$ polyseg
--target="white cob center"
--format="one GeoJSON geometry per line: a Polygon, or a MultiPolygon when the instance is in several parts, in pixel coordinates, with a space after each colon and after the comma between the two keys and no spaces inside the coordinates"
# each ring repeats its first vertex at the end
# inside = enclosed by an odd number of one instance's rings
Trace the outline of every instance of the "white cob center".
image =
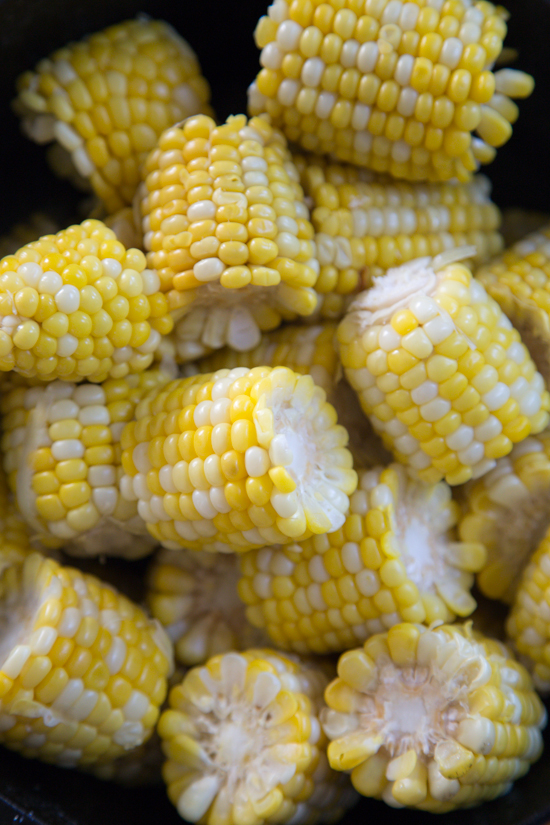
{"type": "Polygon", "coordinates": [[[187,703],[185,709],[196,732],[195,737],[201,748],[203,767],[199,778],[182,793],[177,805],[180,815],[189,821],[197,821],[208,809],[218,793],[217,807],[221,807],[224,815],[229,815],[234,804],[246,804],[248,800],[260,801],[276,787],[290,781],[296,772],[295,743],[287,741],[288,736],[284,723],[279,727],[273,715],[278,695],[284,688],[281,679],[273,673],[263,672],[257,676],[250,695],[251,685],[245,686],[248,666],[247,660],[238,654],[232,653],[223,657],[221,664],[221,680],[214,679],[206,667],[200,668],[199,675],[206,691],[194,704],[187,703]]]}

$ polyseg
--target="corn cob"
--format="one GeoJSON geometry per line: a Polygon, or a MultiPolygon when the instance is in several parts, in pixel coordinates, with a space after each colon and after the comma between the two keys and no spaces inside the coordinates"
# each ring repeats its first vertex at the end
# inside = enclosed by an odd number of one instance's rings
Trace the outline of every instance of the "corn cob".
{"type": "Polygon", "coordinates": [[[540,435],[529,438],[514,447],[509,456],[499,459],[494,469],[482,478],[467,485],[459,491],[463,511],[459,526],[459,535],[463,541],[483,543],[487,550],[487,562],[477,574],[477,585],[488,598],[501,600],[509,604],[513,601],[522,572],[550,525],[550,432],[546,431],[540,435]]]}
{"type": "Polygon", "coordinates": [[[140,608],[97,579],[33,553],[22,564],[9,566],[0,576],[0,600],[3,630],[0,654],[0,742],[23,755],[69,767],[106,763],[141,745],[152,734],[167,687],[166,679],[171,667],[170,642],[161,627],[146,617],[140,608]]]}
{"type": "Polygon", "coordinates": [[[45,236],[0,260],[0,371],[15,370],[25,376],[51,379],[102,381],[108,377],[121,378],[132,372],[141,372],[150,365],[162,334],[168,334],[173,326],[165,296],[158,291],[159,279],[154,271],[146,269],[144,254],[136,249],[126,249],[101,221],[88,220],[51,236],[45,236]]]}
{"type": "Polygon", "coordinates": [[[212,825],[223,822],[232,825],[260,825],[264,822],[316,823],[337,817],[356,799],[348,784],[338,780],[338,775],[328,768],[324,752],[326,741],[319,724],[323,690],[328,680],[322,669],[268,650],[251,650],[241,653],[232,652],[209,659],[203,667],[191,669],[181,684],[172,689],[169,696],[170,709],[162,714],[158,727],[167,759],[162,769],[169,797],[184,820],[212,825]]]}
{"type": "Polygon", "coordinates": [[[426,622],[447,621],[470,614],[477,605],[470,592],[474,580],[472,572],[480,568],[485,560],[485,551],[482,545],[455,542],[454,531],[459,509],[445,483],[429,486],[409,479],[403,466],[393,465],[359,473],[359,490],[353,494],[345,523],[339,530],[294,544],[251,551],[240,558],[241,576],[239,595],[248,606],[247,617],[252,624],[265,630],[278,647],[304,653],[325,653],[342,651],[402,621],[426,622]]]}
{"type": "Polygon", "coordinates": [[[28,71],[19,78],[14,109],[21,116],[23,131],[34,141],[40,144],[54,142],[53,168],[67,176],[81,187],[91,188],[111,213],[131,203],[139,182],[140,167],[162,131],[178,120],[202,111],[209,112],[209,88],[191,48],[167,23],[140,17],[116,25],[63,48],[38,63],[34,72],[28,71]]]}
{"type": "Polygon", "coordinates": [[[506,30],[506,11],[487,2],[404,0],[294,0],[275,0],[256,27],[255,38],[263,68],[249,90],[249,112],[268,112],[275,127],[282,129],[288,138],[305,149],[413,181],[468,180],[474,170],[495,158],[495,148],[508,141],[519,110],[511,98],[528,96],[534,87],[532,76],[512,69],[491,70],[500,53],[506,30]]]}
{"type": "Polygon", "coordinates": [[[122,379],[109,379],[101,385],[58,381],[31,387],[19,387],[3,394],[0,403],[3,430],[2,443],[3,462],[10,488],[16,498],[18,507],[34,536],[48,547],[62,547],[73,555],[118,555],[136,559],[152,551],[154,544],[137,512],[136,503],[123,500],[118,489],[122,474],[120,436],[125,423],[132,420],[137,403],[148,392],[168,382],[170,376],[155,369],[122,379]]]}
{"type": "Polygon", "coordinates": [[[324,299],[321,312],[339,318],[345,310],[347,296],[370,284],[372,278],[380,276],[388,269],[425,255],[436,255],[447,250],[469,244],[476,247],[475,262],[480,263],[502,250],[502,239],[499,233],[500,215],[498,208],[490,200],[490,181],[480,174],[467,184],[413,184],[399,181],[348,165],[332,163],[316,156],[294,156],[306,197],[311,205],[311,220],[315,230],[315,240],[320,271],[315,289],[324,299]]]}
{"type": "Polygon", "coordinates": [[[19,223],[10,228],[8,232],[0,237],[0,258],[13,254],[21,247],[31,242],[44,235],[56,233],[60,228],[55,220],[45,213],[39,212],[34,212],[29,217],[27,221],[19,223]]]}
{"type": "Polygon", "coordinates": [[[162,624],[174,644],[175,657],[179,664],[188,667],[202,664],[212,656],[231,650],[238,650],[266,643],[266,636],[247,622],[245,608],[238,595],[237,588],[239,569],[235,555],[206,553],[183,549],[175,551],[161,550],[155,558],[149,570],[147,581],[147,605],[152,616],[162,624]]]}
{"type": "Polygon", "coordinates": [[[391,456],[385,449],[360,407],[356,395],[344,378],[340,377],[341,369],[335,346],[336,325],[325,321],[313,326],[287,325],[273,332],[263,334],[260,344],[255,348],[244,353],[226,348],[217,351],[193,364],[184,364],[182,370],[185,375],[193,375],[199,372],[208,372],[223,368],[267,366],[284,366],[300,374],[309,374],[326,393],[328,402],[334,406],[339,421],[348,431],[350,439],[348,447],[353,456],[355,466],[363,468],[389,463],[391,456]]]}
{"type": "Polygon", "coordinates": [[[262,118],[247,120],[244,115],[232,116],[219,128],[212,119],[201,114],[163,132],[143,169],[144,184],[140,190],[143,232],[149,265],[158,272],[163,290],[168,292],[170,308],[178,313],[180,336],[194,345],[191,359],[227,344],[242,351],[258,345],[260,332],[278,327],[282,321],[313,313],[318,300],[313,289],[319,269],[314,256],[313,233],[296,170],[283,137],[262,118]]]}
{"type": "Polygon", "coordinates": [[[382,799],[393,807],[410,807],[438,813],[471,806],[506,793],[516,779],[525,774],[542,752],[541,728],[546,724],[546,712],[524,667],[515,661],[505,646],[472,631],[470,625],[443,625],[434,630],[406,622],[368,640],[363,647],[343,653],[338,664],[338,678],[329,685],[324,695],[329,708],[321,713],[323,728],[331,740],[327,754],[332,768],[350,772],[353,785],[363,795],[382,799]]]}
{"type": "Polygon", "coordinates": [[[550,582],[550,529],[545,534],[521,575],[509,615],[506,622],[506,632],[521,661],[532,674],[535,686],[540,693],[547,695],[550,691],[550,639],[549,622],[550,610],[546,596],[550,582]]]}
{"type": "Polygon", "coordinates": [[[511,452],[513,444],[542,431],[549,422],[550,397],[519,335],[496,303],[463,264],[453,262],[472,253],[467,247],[429,258],[421,258],[390,271],[357,299],[337,330],[341,357],[348,381],[358,393],[362,407],[387,448],[423,480],[431,484],[444,477],[453,486],[483,475],[494,467],[497,459],[511,452]]]}
{"type": "Polygon", "coordinates": [[[477,271],[476,276],[519,332],[538,369],[547,383],[550,381],[550,223],[540,232],[534,233],[520,241],[511,248],[505,251],[503,255],[477,271]]]}
{"type": "Polygon", "coordinates": [[[127,500],[138,499],[138,511],[152,536],[169,549],[183,547],[228,552],[240,552],[269,543],[284,543],[338,528],[344,522],[350,496],[358,482],[350,453],[345,448],[348,438],[346,430],[337,424],[334,408],[325,402],[326,394],[309,376],[300,376],[286,368],[258,367],[252,370],[237,368],[177,380],[144,399],[137,407],[135,421],[125,425],[121,439],[123,467],[126,475],[121,480],[121,493],[127,500]]]}

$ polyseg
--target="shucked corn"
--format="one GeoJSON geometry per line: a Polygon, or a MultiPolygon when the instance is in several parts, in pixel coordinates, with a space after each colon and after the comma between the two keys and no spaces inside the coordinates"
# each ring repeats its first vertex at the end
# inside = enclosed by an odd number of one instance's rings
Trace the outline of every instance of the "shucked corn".
{"type": "Polygon", "coordinates": [[[349,383],[358,392],[361,404],[386,446],[424,481],[434,482],[444,477],[450,485],[460,484],[483,475],[495,466],[496,459],[508,454],[515,443],[542,431],[549,422],[550,396],[521,338],[496,303],[463,264],[452,262],[471,253],[468,248],[445,253],[433,259],[421,258],[389,271],[355,301],[338,330],[341,358],[349,383]]]}
{"type": "Polygon", "coordinates": [[[516,662],[504,645],[472,632],[470,626],[446,625],[431,629],[412,624],[401,624],[366,641],[363,647],[343,653],[338,664],[338,678],[329,685],[324,695],[329,708],[321,713],[324,730],[332,741],[327,751],[331,766],[337,770],[350,771],[353,785],[363,795],[382,799],[393,807],[412,807],[439,813],[493,799],[509,791],[514,780],[523,775],[542,752],[541,728],[546,724],[546,712],[524,667],[516,662]]]}
{"type": "Polygon", "coordinates": [[[404,468],[396,464],[359,474],[359,488],[352,496],[345,523],[339,530],[295,544],[251,551],[240,558],[242,576],[238,592],[248,607],[247,616],[253,624],[266,630],[276,645],[302,653],[342,651],[404,620],[417,622],[452,621],[457,615],[468,616],[477,605],[469,592],[473,584],[472,571],[478,570],[486,559],[483,545],[456,542],[453,532],[458,516],[458,506],[451,499],[450,490],[444,482],[430,486],[408,479],[404,468]]]}
{"type": "Polygon", "coordinates": [[[173,326],[165,296],[159,292],[159,279],[155,272],[145,268],[145,256],[137,249],[126,249],[101,221],[89,220],[28,244],[0,261],[0,371],[15,370],[25,376],[51,380],[57,378],[69,381],[89,380],[99,382],[109,377],[121,378],[132,372],[141,372],[150,365],[162,334],[168,334],[173,326]]]}
{"type": "Polygon", "coordinates": [[[266,636],[247,622],[244,605],[239,598],[237,588],[239,569],[236,556],[232,554],[203,553],[183,548],[176,551],[160,550],[150,567],[147,579],[147,604],[152,616],[162,624],[174,644],[175,657],[179,664],[188,667],[204,663],[210,657],[227,651],[244,649],[265,643],[266,636]]]}
{"type": "Polygon", "coordinates": [[[519,110],[511,98],[528,96],[534,87],[532,76],[506,68],[493,73],[492,68],[501,51],[506,29],[506,11],[487,2],[406,0],[293,0],[275,0],[256,27],[255,38],[263,67],[249,91],[249,109],[252,114],[268,111],[275,126],[305,149],[410,180],[467,180],[480,164],[492,161],[496,148],[508,140],[519,110]]]}
{"type": "Polygon", "coordinates": [[[231,116],[226,123],[218,127],[212,119],[202,114],[164,131],[144,167],[140,196],[144,239],[149,265],[158,272],[163,290],[167,291],[171,309],[180,317],[180,336],[194,345],[190,358],[227,344],[240,351],[258,345],[260,332],[280,326],[281,321],[312,314],[318,301],[313,288],[319,271],[314,256],[313,233],[296,170],[283,137],[263,118],[246,119],[244,115],[231,116]]]}
{"type": "Polygon", "coordinates": [[[520,333],[538,369],[548,384],[550,380],[550,224],[540,231],[532,234],[515,244],[500,257],[478,270],[475,275],[485,287],[489,295],[497,301],[506,315],[520,333]]]}
{"type": "Polygon", "coordinates": [[[459,526],[459,533],[462,540],[469,542],[482,542],[487,550],[487,562],[477,574],[477,585],[486,596],[512,603],[522,572],[550,525],[550,433],[546,431],[540,435],[529,438],[514,447],[509,456],[499,459],[494,469],[480,479],[458,490],[463,512],[459,526]]]}
{"type": "Polygon", "coordinates": [[[323,390],[315,385],[310,376],[300,376],[286,368],[228,369],[178,380],[145,398],[136,408],[136,419],[125,426],[121,437],[123,476],[120,490],[125,498],[138,501],[138,511],[152,536],[170,549],[185,547],[237,553],[269,543],[284,543],[338,528],[344,523],[349,497],[358,484],[350,453],[345,449],[348,439],[346,429],[336,424],[336,415],[323,390]]]}
{"type": "Polygon", "coordinates": [[[28,71],[18,79],[18,96],[13,106],[22,119],[23,131],[37,143],[55,143],[53,166],[81,183],[86,182],[111,213],[131,202],[139,182],[140,167],[162,131],[178,120],[199,112],[209,112],[209,88],[191,48],[167,23],[140,17],[135,20],[126,21],[65,47],[39,63],[34,72],[28,71]]]}
{"type": "Polygon", "coordinates": [[[311,220],[315,230],[315,240],[320,269],[315,289],[323,298],[321,313],[329,317],[340,317],[345,307],[346,296],[370,284],[372,278],[382,275],[388,269],[422,256],[435,255],[455,247],[470,244],[476,247],[475,260],[480,263],[502,250],[502,239],[499,233],[500,215],[498,208],[490,201],[490,181],[483,176],[476,176],[470,183],[424,184],[403,182],[349,165],[333,163],[317,156],[294,156],[307,201],[311,202],[311,220]]]}
{"type": "Polygon", "coordinates": [[[114,555],[137,558],[151,552],[154,543],[137,512],[136,504],[125,500],[120,496],[119,483],[122,475],[120,436],[125,423],[132,420],[137,403],[144,395],[168,382],[170,376],[158,370],[150,370],[122,379],[109,379],[100,385],[84,383],[80,384],[58,381],[31,387],[20,387],[7,391],[0,400],[2,419],[2,452],[4,468],[21,513],[33,535],[47,546],[61,546],[72,555],[114,555]]]}
{"type": "Polygon", "coordinates": [[[172,655],[169,640],[160,626],[147,618],[141,609],[97,579],[33,553],[21,564],[10,565],[0,576],[0,620],[2,628],[0,647],[0,742],[23,755],[69,767],[107,763],[140,745],[151,735],[165,696],[172,655]]]}
{"type": "Polygon", "coordinates": [[[322,668],[269,650],[251,650],[241,653],[232,652],[211,658],[204,667],[192,669],[170,693],[170,708],[162,714],[158,727],[167,759],[162,769],[169,796],[184,820],[212,825],[260,825],[265,822],[311,824],[336,821],[356,799],[355,792],[328,767],[325,754],[326,740],[319,723],[323,689],[328,680],[322,668]]]}
{"type": "Polygon", "coordinates": [[[220,350],[194,364],[188,364],[183,367],[184,374],[192,374],[225,368],[267,366],[285,366],[300,374],[309,374],[319,386],[326,390],[328,402],[334,406],[340,423],[347,428],[350,439],[348,447],[353,456],[356,466],[363,468],[389,462],[390,458],[381,441],[373,431],[369,421],[360,408],[357,397],[344,378],[340,376],[341,371],[335,344],[336,325],[326,321],[320,324],[309,326],[287,325],[273,332],[263,334],[260,344],[255,348],[246,352],[237,352],[228,348],[220,350]]]}

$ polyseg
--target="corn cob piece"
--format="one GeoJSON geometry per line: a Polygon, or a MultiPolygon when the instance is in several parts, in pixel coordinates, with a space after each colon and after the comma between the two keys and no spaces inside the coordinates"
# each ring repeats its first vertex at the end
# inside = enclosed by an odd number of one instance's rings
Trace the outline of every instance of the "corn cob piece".
{"type": "Polygon", "coordinates": [[[340,318],[345,310],[347,296],[370,284],[373,277],[378,277],[390,268],[425,255],[436,255],[447,250],[469,244],[476,247],[475,262],[480,263],[500,252],[503,244],[499,233],[500,215],[498,207],[490,201],[490,181],[480,174],[466,184],[410,184],[348,165],[335,163],[313,156],[294,156],[306,197],[311,204],[311,220],[315,230],[315,240],[320,271],[315,289],[324,297],[321,313],[340,318]]]}
{"type": "Polygon", "coordinates": [[[0,574],[0,605],[3,629],[0,647],[1,743],[25,756],[70,767],[107,763],[141,745],[152,734],[166,691],[172,653],[169,640],[160,626],[148,618],[140,608],[97,579],[33,553],[20,565],[13,565],[0,574]]]}
{"type": "Polygon", "coordinates": [[[483,565],[486,552],[481,544],[455,542],[454,529],[458,518],[459,509],[445,482],[429,486],[410,479],[402,465],[393,465],[359,473],[359,489],[352,495],[346,521],[339,530],[294,544],[251,551],[240,558],[241,576],[238,593],[248,606],[247,617],[251,623],[265,630],[278,647],[302,653],[340,652],[402,621],[426,622],[455,620],[456,616],[468,616],[477,605],[470,593],[474,580],[472,573],[483,565]]]}
{"type": "Polygon", "coordinates": [[[240,351],[258,345],[261,331],[277,328],[283,320],[312,314],[318,301],[313,287],[319,270],[314,256],[313,233],[296,170],[282,135],[263,118],[246,119],[244,115],[232,116],[221,126],[202,114],[164,131],[142,170],[145,183],[140,190],[144,242],[150,266],[158,272],[163,290],[168,291],[170,307],[180,318],[179,336],[189,341],[190,359],[227,344],[240,351]]]}
{"type": "Polygon", "coordinates": [[[58,381],[31,387],[19,387],[3,394],[1,400],[3,465],[19,509],[33,535],[47,547],[62,547],[72,555],[115,555],[136,559],[152,551],[154,544],[137,512],[136,504],[121,498],[119,484],[122,475],[120,437],[125,423],[132,420],[136,406],[144,395],[168,382],[171,377],[157,369],[122,379],[109,379],[101,385],[58,381]]]}
{"type": "Polygon", "coordinates": [[[458,492],[463,511],[459,525],[459,535],[463,541],[483,543],[487,550],[487,562],[477,574],[477,584],[483,594],[492,599],[498,599],[510,604],[513,600],[522,572],[550,525],[550,432],[546,431],[540,435],[531,437],[515,446],[509,456],[499,459],[495,468],[482,478],[467,485],[458,492]]]}
{"type": "Polygon", "coordinates": [[[21,117],[23,130],[33,141],[41,144],[55,142],[54,168],[78,183],[92,189],[111,213],[131,203],[139,182],[140,167],[162,131],[173,123],[198,112],[210,112],[208,83],[202,75],[196,56],[188,44],[167,23],[140,17],[120,23],[63,48],[38,63],[35,70],[24,73],[18,80],[14,108],[21,117]]]}
{"type": "Polygon", "coordinates": [[[532,674],[534,683],[539,693],[547,696],[550,692],[550,651],[549,608],[546,595],[550,582],[550,529],[545,534],[522,573],[506,624],[506,633],[520,659],[532,674]]]}
{"type": "Polygon", "coordinates": [[[170,708],[162,714],[158,727],[167,759],[162,769],[169,797],[184,820],[212,825],[223,822],[233,825],[260,825],[264,822],[315,823],[334,819],[356,799],[347,782],[338,781],[338,775],[329,769],[324,752],[326,741],[319,722],[323,690],[329,679],[320,667],[268,650],[250,650],[241,653],[231,652],[209,659],[203,667],[193,668],[180,684],[169,691],[170,708]]]}
{"type": "Polygon", "coordinates": [[[104,381],[107,377],[122,378],[131,372],[141,372],[150,365],[162,334],[168,334],[173,326],[165,296],[159,292],[159,280],[157,274],[145,268],[145,256],[138,250],[125,248],[101,221],[88,220],[53,235],[44,237],[23,247],[0,261],[0,371],[15,370],[24,376],[45,379],[104,381]]]}
{"type": "Polygon", "coordinates": [[[386,445],[400,462],[408,465],[424,482],[433,483],[444,477],[453,486],[483,475],[494,467],[497,459],[511,452],[513,444],[542,431],[549,422],[550,395],[517,331],[465,265],[454,262],[471,254],[470,248],[460,248],[432,258],[421,258],[389,271],[357,299],[338,329],[341,358],[349,384],[358,392],[362,407],[386,445]]]}
{"type": "Polygon", "coordinates": [[[262,632],[250,625],[245,616],[245,607],[239,598],[237,588],[239,568],[235,554],[204,553],[183,549],[173,551],[164,549],[158,552],[148,572],[146,601],[151,615],[161,623],[173,642],[176,660],[181,665],[188,667],[202,664],[212,656],[231,650],[239,650],[263,644],[268,640],[262,632]]]}
{"type": "Polygon", "coordinates": [[[480,164],[492,161],[498,148],[510,138],[519,109],[511,98],[528,96],[534,87],[532,76],[512,69],[491,70],[500,53],[506,30],[506,11],[487,2],[403,0],[334,0],[319,2],[275,0],[254,31],[262,68],[249,90],[249,113],[268,112],[275,127],[282,129],[288,138],[305,149],[413,181],[467,180],[480,164]]]}
{"type": "Polygon", "coordinates": [[[550,224],[546,224],[542,231],[534,233],[523,239],[509,249],[500,257],[478,270],[476,276],[519,332],[534,361],[547,384],[550,382],[550,224]]]}
{"type": "Polygon", "coordinates": [[[10,228],[8,232],[0,237],[0,258],[13,254],[21,247],[31,242],[44,235],[55,234],[60,228],[56,222],[50,216],[40,212],[35,212],[30,215],[27,221],[19,223],[10,228]]]}
{"type": "MultiPolygon", "coordinates": [[[[328,402],[334,406],[339,421],[348,431],[350,439],[348,447],[353,456],[355,466],[363,468],[389,463],[391,456],[384,448],[380,439],[373,431],[369,421],[361,409],[356,394],[342,376],[335,341],[336,325],[324,320],[321,324],[309,326],[287,325],[273,332],[263,334],[260,344],[252,350],[241,353],[226,347],[192,364],[184,364],[182,370],[185,376],[224,368],[268,366],[285,366],[300,374],[309,374],[319,386],[325,390],[328,402]]],[[[176,338],[175,334],[166,338],[176,338]]]]}
{"type": "Polygon", "coordinates": [[[152,536],[169,549],[184,547],[225,552],[238,552],[272,543],[285,543],[338,528],[343,524],[350,496],[358,482],[347,447],[348,436],[344,428],[336,424],[336,415],[323,390],[308,376],[300,376],[286,368],[258,367],[219,371],[173,381],[157,393],[151,393],[136,407],[136,419],[125,426],[121,439],[123,467],[126,475],[121,479],[121,494],[129,500],[138,500],[138,511],[152,536]]]}
{"type": "Polygon", "coordinates": [[[353,785],[364,796],[380,798],[393,807],[409,807],[440,813],[474,805],[506,793],[516,779],[525,774],[543,750],[541,731],[546,722],[546,712],[524,667],[516,662],[505,646],[472,631],[470,625],[443,625],[433,630],[407,622],[371,638],[360,648],[343,653],[338,664],[338,678],[330,684],[324,695],[329,708],[321,713],[322,724],[329,738],[328,757],[332,768],[350,772],[353,785]]]}

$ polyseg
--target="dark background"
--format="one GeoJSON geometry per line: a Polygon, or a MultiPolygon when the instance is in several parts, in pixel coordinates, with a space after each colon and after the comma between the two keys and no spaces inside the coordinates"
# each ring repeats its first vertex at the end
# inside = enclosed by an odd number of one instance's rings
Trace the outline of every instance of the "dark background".
{"type": "MultiPolygon", "coordinates": [[[[193,45],[212,88],[212,101],[220,119],[245,110],[247,88],[258,69],[258,52],[251,37],[258,17],[265,12],[267,0],[179,0],[178,4],[155,0],[0,0],[0,235],[35,210],[44,210],[63,223],[74,220],[80,195],[49,173],[44,160],[44,149],[22,137],[10,106],[16,76],[56,49],[71,41],[142,11],[169,21],[193,45]]],[[[134,825],[175,825],[182,822],[160,788],[128,790],[100,782],[84,775],[30,762],[0,748],[0,825],[121,825],[130,821],[134,825]]],[[[535,75],[537,89],[529,100],[520,102],[521,113],[510,142],[498,151],[497,160],[485,170],[494,182],[493,197],[500,207],[516,206],[550,212],[550,152],[548,146],[550,103],[550,4],[544,0],[506,0],[511,15],[507,45],[519,49],[520,57],[515,65],[535,75]]],[[[506,797],[467,812],[461,811],[434,819],[427,814],[393,810],[381,803],[364,800],[344,819],[344,825],[361,825],[372,818],[387,825],[424,825],[428,820],[446,825],[538,825],[550,819],[550,751],[506,797]]]]}

